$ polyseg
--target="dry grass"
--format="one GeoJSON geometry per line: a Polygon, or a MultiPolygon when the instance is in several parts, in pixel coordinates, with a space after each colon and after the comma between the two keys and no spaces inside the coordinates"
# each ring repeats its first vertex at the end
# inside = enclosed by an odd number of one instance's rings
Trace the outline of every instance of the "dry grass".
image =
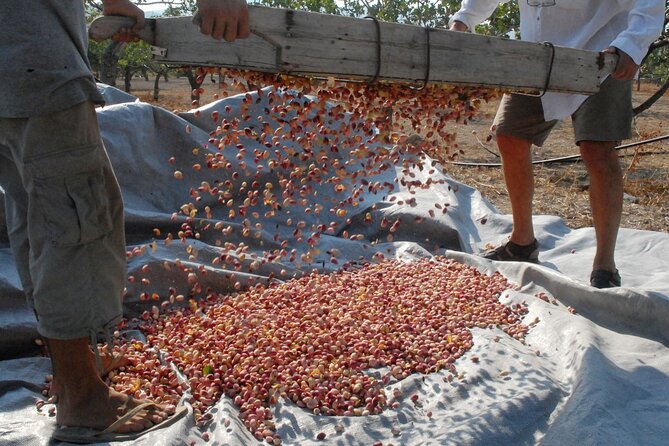
{"type": "MultiPolygon", "coordinates": [[[[625,189],[626,197],[623,210],[622,227],[669,232],[669,140],[620,151],[625,174],[625,189]]],[[[535,213],[561,216],[569,227],[576,228],[592,225],[588,196],[588,179],[583,163],[538,164],[535,170],[535,213]]],[[[497,106],[497,100],[484,105],[482,117],[465,125],[456,125],[458,148],[463,152],[457,160],[478,163],[500,162],[494,154],[498,151],[493,142],[486,141],[489,134],[488,129],[497,106]]],[[[480,167],[463,167],[448,164],[444,169],[455,179],[477,188],[500,212],[510,213],[508,198],[500,168],[480,167]]],[[[154,101],[152,97],[152,81],[133,80],[134,94],[144,101],[155,104],[170,110],[183,111],[192,108],[190,101],[190,89],[186,79],[171,78],[168,83],[161,83],[160,100],[154,101]]],[[[634,126],[635,134],[633,141],[639,141],[669,133],[669,102],[669,94],[665,96],[649,110],[636,118],[634,126]]],[[[535,148],[533,155],[537,160],[577,154],[570,123],[566,121],[560,124],[553,132],[542,149],[535,148]]],[[[634,93],[634,101],[637,105],[654,92],[654,86],[643,84],[641,90],[634,93]]],[[[201,100],[202,105],[211,101],[218,90],[216,85],[204,84],[205,92],[201,100]]]]}

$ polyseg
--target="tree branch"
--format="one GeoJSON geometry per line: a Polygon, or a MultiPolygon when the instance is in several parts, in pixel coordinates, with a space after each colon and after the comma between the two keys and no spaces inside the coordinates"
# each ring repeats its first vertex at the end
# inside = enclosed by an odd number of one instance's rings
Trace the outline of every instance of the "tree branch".
{"type": "Polygon", "coordinates": [[[669,89],[669,77],[662,86],[658,90],[658,91],[651,96],[645,101],[641,104],[633,109],[633,115],[636,116],[647,110],[665,94],[669,89]]]}
{"type": "Polygon", "coordinates": [[[669,37],[665,37],[667,38],[661,38],[652,43],[649,48],[649,53],[650,53],[659,48],[669,45],[669,37]]]}
{"type": "Polygon", "coordinates": [[[89,6],[91,8],[100,11],[98,12],[102,12],[103,10],[103,8],[101,4],[99,4],[94,0],[85,0],[85,4],[89,6]]]}

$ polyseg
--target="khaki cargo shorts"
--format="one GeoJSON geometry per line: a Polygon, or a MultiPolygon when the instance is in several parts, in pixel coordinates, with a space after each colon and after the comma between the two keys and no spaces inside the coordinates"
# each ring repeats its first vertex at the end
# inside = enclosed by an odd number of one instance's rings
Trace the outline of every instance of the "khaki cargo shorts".
{"type": "Polygon", "coordinates": [[[120,320],[122,314],[121,303],[126,268],[123,211],[121,193],[99,134],[96,114],[93,103],[87,102],[58,113],[28,118],[0,118],[0,186],[5,190],[7,226],[12,249],[28,301],[38,317],[38,331],[43,337],[65,340],[85,337],[112,327],[120,320]]]}
{"type": "MultiPolygon", "coordinates": [[[[620,141],[631,138],[632,108],[632,81],[620,81],[608,77],[603,83],[598,93],[588,98],[572,116],[572,121],[576,145],[583,141],[620,141]]],[[[529,141],[535,145],[541,147],[556,124],[557,120],[545,121],[541,99],[537,97],[514,94],[504,94],[491,128],[492,132],[496,135],[503,135],[516,137],[529,141]]]]}

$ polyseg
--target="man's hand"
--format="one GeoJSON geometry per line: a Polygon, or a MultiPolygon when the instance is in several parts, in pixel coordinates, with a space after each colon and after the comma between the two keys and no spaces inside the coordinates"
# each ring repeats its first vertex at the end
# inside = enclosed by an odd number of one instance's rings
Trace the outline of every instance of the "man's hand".
{"type": "Polygon", "coordinates": [[[630,80],[634,78],[639,68],[639,67],[629,55],[623,51],[615,47],[609,47],[601,52],[619,55],[617,64],[614,71],[610,75],[617,80],[630,80]]]}
{"type": "Polygon", "coordinates": [[[453,31],[467,32],[469,30],[468,29],[467,25],[462,22],[456,20],[454,21],[453,21],[450,27],[450,30],[453,31]]]}
{"type": "Polygon", "coordinates": [[[245,0],[197,0],[198,11],[196,17],[196,22],[200,25],[200,30],[203,34],[211,36],[216,39],[224,38],[227,41],[233,41],[238,38],[245,38],[250,35],[249,20],[247,5],[245,0]]]}
{"type": "Polygon", "coordinates": [[[138,39],[137,33],[144,27],[145,21],[144,12],[129,0],[103,0],[103,13],[105,16],[110,15],[131,17],[135,19],[135,25],[130,29],[124,28],[115,33],[112,37],[114,41],[128,42],[137,41],[138,39]]]}

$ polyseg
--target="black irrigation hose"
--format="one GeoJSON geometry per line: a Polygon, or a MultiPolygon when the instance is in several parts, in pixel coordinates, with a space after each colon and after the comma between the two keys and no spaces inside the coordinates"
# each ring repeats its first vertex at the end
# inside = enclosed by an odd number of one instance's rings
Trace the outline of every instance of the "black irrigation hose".
{"type": "MultiPolygon", "coordinates": [[[[572,155],[561,157],[542,160],[537,160],[532,162],[533,165],[566,162],[573,162],[579,160],[581,155],[572,155]]],[[[662,136],[627,144],[616,146],[615,149],[618,150],[634,147],[650,143],[669,139],[669,135],[662,136]]],[[[481,163],[465,162],[447,161],[446,164],[461,166],[478,167],[501,167],[503,163],[481,163]]],[[[669,152],[660,152],[660,154],[669,153],[669,152]]]]}

